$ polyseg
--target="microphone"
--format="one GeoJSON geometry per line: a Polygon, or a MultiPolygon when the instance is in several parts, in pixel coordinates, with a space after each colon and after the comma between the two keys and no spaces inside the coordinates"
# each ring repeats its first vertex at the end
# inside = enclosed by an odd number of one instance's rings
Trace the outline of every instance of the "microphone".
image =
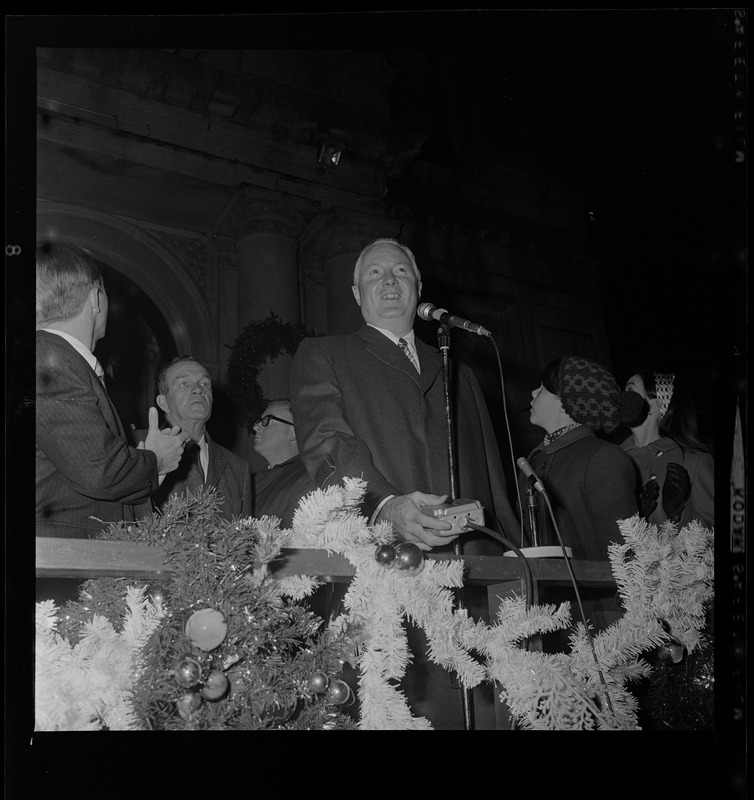
{"type": "Polygon", "coordinates": [[[518,466],[536,490],[544,494],[545,490],[543,485],[532,468],[524,457],[520,457],[516,462],[518,466]]]}
{"type": "Polygon", "coordinates": [[[480,325],[465,319],[449,313],[446,309],[440,308],[430,303],[423,303],[418,306],[417,315],[424,320],[435,320],[450,326],[464,329],[482,336],[491,337],[491,333],[487,329],[480,325]]]}

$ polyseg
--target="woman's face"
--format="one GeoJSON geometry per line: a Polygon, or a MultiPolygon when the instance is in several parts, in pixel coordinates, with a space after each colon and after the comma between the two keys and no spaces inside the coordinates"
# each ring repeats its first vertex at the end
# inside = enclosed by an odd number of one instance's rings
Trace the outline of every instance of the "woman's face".
{"type": "Polygon", "coordinates": [[[649,399],[645,388],[643,378],[637,374],[630,377],[626,384],[625,389],[627,391],[634,391],[648,401],[649,399]]]}
{"type": "Polygon", "coordinates": [[[530,405],[530,419],[531,423],[544,429],[549,432],[551,432],[556,429],[561,409],[560,399],[558,395],[552,393],[542,385],[538,388],[532,391],[532,401],[530,405]]]}

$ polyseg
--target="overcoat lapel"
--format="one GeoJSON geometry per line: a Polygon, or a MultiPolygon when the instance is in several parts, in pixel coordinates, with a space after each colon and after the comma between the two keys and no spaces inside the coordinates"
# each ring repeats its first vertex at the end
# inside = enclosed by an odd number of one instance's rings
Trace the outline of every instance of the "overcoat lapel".
{"type": "Polygon", "coordinates": [[[369,326],[365,326],[354,334],[361,339],[365,350],[371,355],[392,368],[402,372],[413,380],[415,384],[425,393],[433,384],[439,371],[442,361],[439,353],[419,339],[415,337],[415,343],[421,369],[421,373],[417,371],[411,362],[396,344],[379,331],[369,326]]]}

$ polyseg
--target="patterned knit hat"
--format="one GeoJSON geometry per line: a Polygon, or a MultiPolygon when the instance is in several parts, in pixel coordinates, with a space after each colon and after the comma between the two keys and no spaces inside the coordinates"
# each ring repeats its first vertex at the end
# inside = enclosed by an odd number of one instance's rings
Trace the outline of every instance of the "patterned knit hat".
{"type": "Polygon", "coordinates": [[[567,356],[562,358],[558,373],[558,393],[565,411],[573,420],[596,430],[603,429],[609,432],[615,430],[622,422],[626,422],[637,416],[643,402],[641,396],[634,392],[622,392],[612,374],[599,364],[587,358],[576,356],[567,356]]]}

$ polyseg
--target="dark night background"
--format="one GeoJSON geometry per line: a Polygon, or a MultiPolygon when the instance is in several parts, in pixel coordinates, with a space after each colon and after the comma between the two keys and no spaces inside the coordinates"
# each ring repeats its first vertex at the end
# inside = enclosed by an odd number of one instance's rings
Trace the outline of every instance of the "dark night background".
{"type": "MultiPolygon", "coordinates": [[[[494,141],[479,137],[462,156],[483,166],[486,152],[498,151],[543,175],[584,188],[592,199],[587,214],[594,246],[611,256],[612,269],[603,276],[609,345],[617,378],[624,381],[633,365],[642,362],[689,372],[694,379],[706,429],[715,434],[720,490],[726,489],[735,398],[744,398],[747,329],[746,234],[746,166],[735,154],[745,152],[746,70],[735,62],[748,40],[736,32],[734,9],[688,10],[640,10],[360,13],[312,15],[258,15],[237,19],[225,17],[6,17],[7,156],[6,171],[6,240],[34,246],[34,46],[153,47],[367,48],[383,50],[400,73],[391,93],[395,122],[431,135],[419,158],[452,167],[459,157],[447,134],[457,115],[482,115],[493,120],[494,141]],[[439,71],[469,88],[458,108],[445,106],[432,91],[432,74],[412,70],[405,51],[426,48],[439,71]]],[[[30,312],[31,278],[6,258],[6,313],[13,333],[30,312]]],[[[650,788],[657,770],[676,778],[675,789],[682,790],[695,766],[666,745],[654,742],[654,765],[645,779],[650,788]]],[[[14,387],[31,385],[26,371],[6,376],[7,397],[14,398],[14,387]]],[[[608,758],[619,759],[621,773],[631,767],[620,755],[624,739],[608,758]]],[[[681,752],[696,752],[696,739],[678,747],[681,752]]],[[[31,460],[19,456],[18,470],[31,469],[31,460]]],[[[710,753],[720,742],[709,742],[699,748],[710,753]]]]}
{"type": "MultiPolygon", "coordinates": [[[[8,67],[9,121],[20,120],[21,130],[11,125],[9,142],[27,148],[24,161],[12,160],[9,176],[33,167],[34,152],[23,132],[33,113],[34,46],[157,47],[365,48],[381,51],[398,74],[391,88],[391,112],[397,124],[429,136],[418,158],[448,167],[485,170],[486,159],[499,152],[508,164],[582,189],[592,201],[584,213],[589,222],[591,244],[611,266],[602,273],[608,340],[616,377],[622,382],[638,364],[687,374],[697,395],[706,434],[713,437],[720,390],[745,357],[745,164],[736,162],[736,151],[745,148],[745,132],[735,112],[745,112],[746,100],[735,97],[747,74],[734,63],[746,38],[736,33],[734,10],[657,10],[382,12],[229,16],[11,17],[8,67]],[[460,119],[485,121],[472,131],[463,152],[452,132],[460,119]],[[438,88],[441,83],[455,87],[453,94],[438,88]],[[411,58],[418,49],[426,58],[411,58]]],[[[28,192],[8,199],[18,215],[33,214],[33,196],[28,192]]]]}

